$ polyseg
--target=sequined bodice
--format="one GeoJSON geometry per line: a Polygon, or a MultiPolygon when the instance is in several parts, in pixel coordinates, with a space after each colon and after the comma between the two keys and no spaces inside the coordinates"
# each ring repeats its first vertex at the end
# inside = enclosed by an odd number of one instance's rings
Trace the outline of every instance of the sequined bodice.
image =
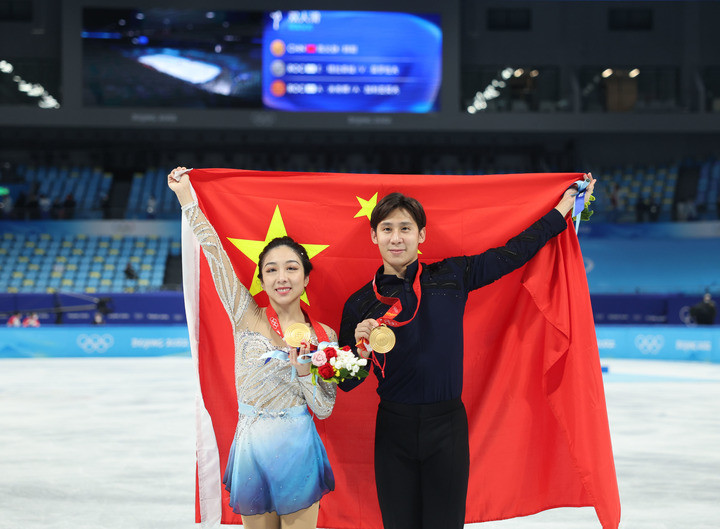
{"type": "MultiPolygon", "coordinates": [[[[275,359],[267,360],[260,358],[263,354],[278,349],[269,339],[260,333],[246,330],[236,333],[236,349],[235,372],[238,401],[268,409],[283,409],[306,403],[301,384],[297,384],[297,375],[293,375],[293,368],[287,361],[275,359]]],[[[287,352],[289,348],[279,349],[287,352]]],[[[314,391],[316,398],[318,391],[314,391]]],[[[327,412],[331,411],[332,405],[327,412]]]]}

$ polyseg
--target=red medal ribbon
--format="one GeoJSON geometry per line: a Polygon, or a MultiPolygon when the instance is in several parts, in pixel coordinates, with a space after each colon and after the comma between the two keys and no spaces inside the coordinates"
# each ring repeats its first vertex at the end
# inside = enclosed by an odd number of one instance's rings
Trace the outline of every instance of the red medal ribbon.
{"type": "MultiPolygon", "coordinates": [[[[302,309],[301,309],[306,318],[309,320],[318,340],[318,343],[329,341],[328,336],[323,327],[309,313],[302,309]]],[[[284,335],[281,328],[278,315],[270,303],[266,308],[266,315],[271,327],[280,337],[284,339],[284,335]]]]}
{"type": "MultiPolygon", "coordinates": [[[[373,277],[372,285],[377,300],[385,304],[391,306],[385,314],[376,320],[379,324],[383,324],[392,327],[398,327],[403,326],[409,323],[414,319],[418,312],[421,300],[421,294],[420,277],[422,270],[422,264],[419,265],[413,285],[413,290],[417,298],[417,303],[415,311],[411,318],[403,322],[399,322],[395,319],[402,311],[402,304],[399,298],[382,296],[379,292],[376,285],[375,277],[373,277]]],[[[386,359],[383,354],[383,364],[381,366],[376,357],[376,355],[372,354],[372,362],[381,370],[381,374],[384,378],[384,370],[386,359]]],[[[363,338],[355,346],[360,347],[367,351],[368,340],[363,338]]]]}
{"type": "Polygon", "coordinates": [[[410,319],[403,322],[394,321],[395,319],[402,311],[402,305],[399,298],[382,296],[378,291],[376,285],[375,278],[373,278],[373,288],[376,298],[383,303],[388,305],[392,305],[390,309],[381,317],[376,320],[378,323],[387,325],[393,327],[399,327],[408,324],[413,320],[417,313],[420,305],[421,297],[420,276],[421,272],[421,268],[419,268],[413,283],[413,290],[418,300],[414,314],[410,319]]]}

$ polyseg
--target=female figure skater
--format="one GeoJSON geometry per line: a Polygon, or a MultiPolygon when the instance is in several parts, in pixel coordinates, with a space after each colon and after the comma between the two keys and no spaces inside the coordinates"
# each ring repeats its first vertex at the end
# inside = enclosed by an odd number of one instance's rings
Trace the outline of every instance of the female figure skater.
{"type": "Polygon", "coordinates": [[[248,529],[308,529],[316,527],[320,497],[334,489],[334,477],[324,448],[315,428],[307,406],[322,420],[331,414],[336,394],[336,384],[325,383],[319,376],[316,387],[311,382],[309,363],[298,362],[298,357],[309,353],[311,343],[338,341],[332,328],[313,320],[301,310],[300,299],[307,285],[312,266],[304,248],[289,237],[276,238],[266,246],[259,258],[259,277],[271,303],[265,308],[259,307],[245,286],[240,283],[215,231],[193,199],[187,169],[179,166],[168,175],[168,185],[175,193],[182,207],[182,213],[187,219],[207,258],[218,294],[231,320],[235,346],[235,375],[239,417],[223,480],[234,512],[241,514],[244,527],[248,529]],[[284,330],[298,322],[312,327],[310,342],[291,349],[283,340],[284,330]]]}

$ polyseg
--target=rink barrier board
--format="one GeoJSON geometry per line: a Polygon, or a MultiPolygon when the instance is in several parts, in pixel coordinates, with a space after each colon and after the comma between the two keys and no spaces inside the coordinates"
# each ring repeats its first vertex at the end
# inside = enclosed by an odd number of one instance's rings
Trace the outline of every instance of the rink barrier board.
{"type": "Polygon", "coordinates": [[[688,326],[656,325],[637,326],[627,325],[596,325],[598,347],[601,358],[614,358],[689,361],[720,363],[720,325],[702,326],[698,325],[688,326]]]}
{"type": "Polygon", "coordinates": [[[100,357],[141,357],[175,355],[190,355],[190,345],[187,327],[182,325],[134,326],[87,326],[81,325],[55,326],[34,328],[0,328],[0,358],[100,357]]]}

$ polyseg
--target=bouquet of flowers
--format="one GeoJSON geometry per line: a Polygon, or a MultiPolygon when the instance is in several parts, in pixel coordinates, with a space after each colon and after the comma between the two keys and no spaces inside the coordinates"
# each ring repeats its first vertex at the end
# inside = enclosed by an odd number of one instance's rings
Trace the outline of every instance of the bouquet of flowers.
{"type": "Polygon", "coordinates": [[[351,378],[363,379],[368,376],[369,372],[363,367],[367,365],[367,360],[354,355],[349,346],[339,348],[337,343],[321,342],[317,350],[312,354],[311,361],[311,365],[312,383],[316,385],[318,377],[327,382],[331,382],[338,383],[351,378]]]}

